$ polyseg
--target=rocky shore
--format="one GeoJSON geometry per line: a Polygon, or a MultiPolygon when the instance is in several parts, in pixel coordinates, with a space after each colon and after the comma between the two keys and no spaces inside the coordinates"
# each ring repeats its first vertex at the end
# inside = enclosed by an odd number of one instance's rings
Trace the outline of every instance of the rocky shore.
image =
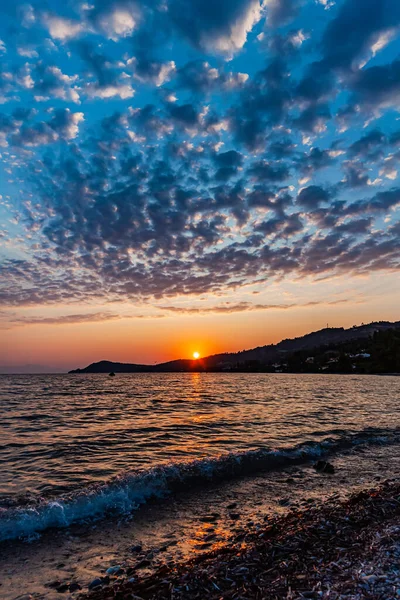
{"type": "Polygon", "coordinates": [[[400,599],[400,481],[388,479],[378,488],[362,491],[340,502],[333,498],[323,504],[303,503],[286,514],[271,517],[267,515],[263,521],[246,528],[238,528],[230,541],[217,549],[181,563],[165,563],[152,572],[147,571],[148,564],[141,559],[133,560],[131,564],[117,565],[91,583],[89,591],[79,593],[79,600],[132,600],[171,599],[210,600],[328,598],[333,600],[343,598],[400,599]]]}

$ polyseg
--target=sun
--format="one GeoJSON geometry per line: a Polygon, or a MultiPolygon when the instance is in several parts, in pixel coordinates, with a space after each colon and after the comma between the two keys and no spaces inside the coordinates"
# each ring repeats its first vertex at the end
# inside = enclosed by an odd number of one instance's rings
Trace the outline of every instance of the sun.
{"type": "Polygon", "coordinates": [[[200,353],[196,351],[197,352],[193,352],[193,358],[196,360],[200,358],[200,353]]]}

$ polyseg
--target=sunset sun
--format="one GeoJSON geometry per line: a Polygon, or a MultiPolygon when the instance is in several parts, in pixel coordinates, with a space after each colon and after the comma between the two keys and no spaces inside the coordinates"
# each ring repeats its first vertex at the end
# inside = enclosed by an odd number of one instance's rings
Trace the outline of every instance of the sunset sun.
{"type": "Polygon", "coordinates": [[[196,360],[200,358],[200,356],[199,352],[195,351],[197,352],[193,352],[193,358],[196,360]]]}

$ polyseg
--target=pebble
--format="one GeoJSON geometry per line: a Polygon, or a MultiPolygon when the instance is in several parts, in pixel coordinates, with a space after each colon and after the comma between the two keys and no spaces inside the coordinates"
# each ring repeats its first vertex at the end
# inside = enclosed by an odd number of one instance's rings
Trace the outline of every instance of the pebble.
{"type": "Polygon", "coordinates": [[[218,513],[212,513],[212,514],[201,517],[198,519],[202,522],[213,522],[219,519],[220,518],[220,514],[218,513]]]}
{"type": "Polygon", "coordinates": [[[143,559],[136,565],[136,569],[144,568],[151,565],[151,564],[150,560],[143,559]]]}
{"type": "Polygon", "coordinates": [[[362,577],[362,580],[369,585],[373,584],[379,579],[376,575],[372,574],[371,575],[362,577]]]}
{"type": "Polygon", "coordinates": [[[313,466],[316,471],[324,473],[332,474],[336,471],[335,470],[334,466],[330,463],[326,461],[320,460],[318,460],[313,466]]]}
{"type": "Polygon", "coordinates": [[[57,587],[56,590],[59,593],[64,593],[68,591],[69,587],[70,586],[66,583],[63,583],[57,587]]]}
{"type": "Polygon", "coordinates": [[[111,575],[119,575],[124,573],[124,569],[119,565],[118,565],[110,567],[106,570],[106,574],[111,575]]]}
{"type": "Polygon", "coordinates": [[[142,551],[142,546],[140,545],[135,545],[131,547],[131,552],[133,552],[138,553],[142,551]]]}
{"type": "Polygon", "coordinates": [[[284,507],[285,506],[289,505],[290,504],[290,500],[287,498],[283,498],[278,501],[278,503],[279,505],[284,507]]]}
{"type": "Polygon", "coordinates": [[[101,579],[97,577],[89,584],[88,589],[91,590],[102,585],[103,583],[102,579],[101,579]]]}
{"type": "Polygon", "coordinates": [[[56,589],[60,586],[62,582],[58,580],[56,580],[51,582],[50,582],[46,584],[45,583],[45,587],[52,588],[52,589],[56,589]]]}
{"type": "Polygon", "coordinates": [[[71,582],[69,588],[69,592],[72,593],[74,592],[82,589],[80,584],[77,582],[71,582]]]}

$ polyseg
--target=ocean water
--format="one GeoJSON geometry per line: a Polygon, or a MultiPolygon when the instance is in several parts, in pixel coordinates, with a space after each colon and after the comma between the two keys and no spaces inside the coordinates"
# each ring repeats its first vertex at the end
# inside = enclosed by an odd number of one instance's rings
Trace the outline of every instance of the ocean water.
{"type": "Polygon", "coordinates": [[[146,502],[149,498],[166,497],[173,490],[193,488],[205,481],[219,481],[317,458],[357,446],[398,444],[400,432],[400,378],[366,376],[255,374],[183,374],[118,374],[114,379],[104,375],[26,375],[0,376],[0,540],[32,536],[51,527],[65,527],[83,519],[101,518],[112,513],[126,513],[146,502]]]}

